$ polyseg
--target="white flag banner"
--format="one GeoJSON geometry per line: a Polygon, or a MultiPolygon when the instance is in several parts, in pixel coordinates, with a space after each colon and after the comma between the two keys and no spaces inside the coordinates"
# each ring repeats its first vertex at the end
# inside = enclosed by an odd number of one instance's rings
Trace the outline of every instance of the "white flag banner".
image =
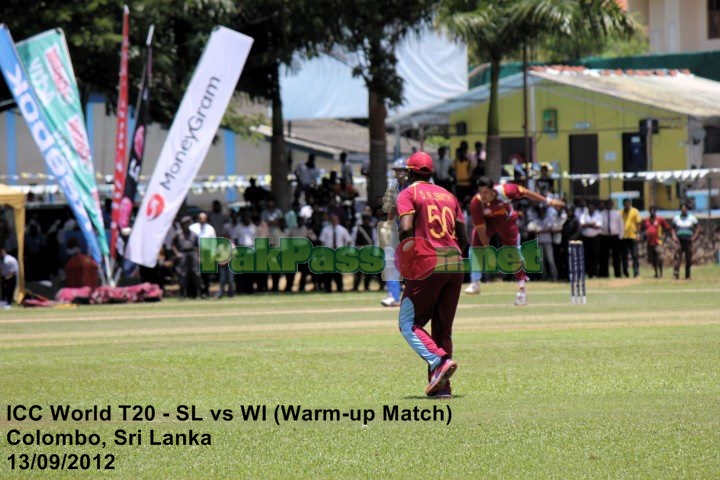
{"type": "Polygon", "coordinates": [[[154,268],[163,243],[177,213],[210,147],[236,86],[253,42],[252,38],[224,27],[216,27],[213,32],[200,59],[175,117],[147,188],[127,243],[125,258],[137,264],[154,268]]]}

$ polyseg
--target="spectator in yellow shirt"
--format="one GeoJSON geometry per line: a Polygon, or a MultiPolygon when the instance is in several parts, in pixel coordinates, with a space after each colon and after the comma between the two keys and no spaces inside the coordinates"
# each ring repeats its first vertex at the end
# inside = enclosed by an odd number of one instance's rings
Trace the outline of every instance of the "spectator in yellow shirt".
{"type": "Polygon", "coordinates": [[[471,181],[472,173],[474,165],[472,164],[471,157],[468,152],[468,142],[462,141],[459,148],[456,151],[456,157],[450,167],[450,174],[454,177],[455,185],[455,194],[461,205],[476,193],[472,191],[471,181]]]}
{"type": "Polygon", "coordinates": [[[639,211],[632,206],[632,199],[626,198],[623,202],[624,207],[620,214],[624,224],[624,230],[623,237],[621,241],[621,249],[622,269],[624,277],[629,277],[628,266],[628,253],[631,257],[633,266],[633,278],[639,277],[638,236],[642,220],[639,211]]]}

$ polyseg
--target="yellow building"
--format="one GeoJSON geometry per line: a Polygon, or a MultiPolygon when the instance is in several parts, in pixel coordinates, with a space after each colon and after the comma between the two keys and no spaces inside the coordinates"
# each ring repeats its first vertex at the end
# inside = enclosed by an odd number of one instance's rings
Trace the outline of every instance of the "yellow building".
{"type": "MultiPolygon", "coordinates": [[[[528,75],[528,124],[534,162],[558,165],[555,174],[605,174],[625,172],[660,171],[720,167],[720,83],[697,77],[686,72],[661,70],[592,70],[581,67],[535,67],[528,75]]],[[[486,141],[489,86],[480,86],[459,97],[413,114],[412,121],[419,124],[437,124],[446,120],[449,125],[451,152],[464,140],[472,147],[475,141],[486,141]]],[[[668,208],[677,208],[676,182],[671,180],[644,182],[604,178],[598,181],[586,182],[563,180],[559,188],[566,197],[608,198],[613,193],[636,190],[639,195],[636,205],[644,209],[651,203],[668,208]]],[[[525,150],[522,74],[502,79],[500,87],[500,129],[503,162],[525,150]]],[[[390,120],[399,123],[410,121],[410,116],[390,120]]]]}

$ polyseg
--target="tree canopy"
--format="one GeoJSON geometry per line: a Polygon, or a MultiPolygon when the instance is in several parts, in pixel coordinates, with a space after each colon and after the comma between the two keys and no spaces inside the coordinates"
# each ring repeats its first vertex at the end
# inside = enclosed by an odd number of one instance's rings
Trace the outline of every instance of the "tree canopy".
{"type": "MultiPolygon", "coordinates": [[[[517,55],[523,45],[534,42],[552,45],[553,39],[585,38],[590,46],[635,30],[635,22],[611,0],[412,0],[402,2],[387,0],[249,0],[242,2],[227,0],[139,0],[131,4],[130,98],[135,99],[145,60],[144,45],[148,27],[154,23],[152,96],[151,119],[169,126],[213,26],[221,24],[254,37],[254,44],[238,87],[252,96],[268,99],[273,105],[273,134],[271,166],[273,190],[281,207],[289,205],[288,163],[283,138],[282,99],[279,83],[281,67],[291,67],[298,57],[311,57],[322,51],[350,58],[354,74],[363,78],[369,92],[370,166],[368,195],[370,199],[382,194],[386,186],[387,158],[385,119],[388,107],[402,104],[403,82],[396,70],[395,46],[410,32],[435,19],[444,31],[469,44],[480,61],[491,61],[491,97],[488,121],[488,172],[500,172],[497,96],[497,86],[500,61],[517,55]]],[[[4,0],[1,12],[16,41],[52,28],[62,28],[65,32],[81,92],[85,101],[90,92],[104,94],[109,111],[114,109],[117,96],[119,52],[123,0],[109,0],[24,2],[19,0],[4,0]]],[[[246,122],[231,119],[227,124],[239,128],[246,126],[246,122]]],[[[0,93],[2,99],[11,98],[6,89],[0,93]]]]}
{"type": "MultiPolygon", "coordinates": [[[[234,10],[234,2],[222,0],[147,0],[132,3],[130,7],[130,99],[137,97],[142,72],[145,62],[145,43],[150,24],[156,25],[153,40],[153,77],[151,87],[153,91],[151,114],[153,120],[167,126],[171,122],[203,48],[214,26],[225,21],[234,10]]],[[[117,97],[123,2],[116,0],[92,0],[81,2],[67,2],[59,0],[50,0],[42,2],[25,2],[17,0],[5,0],[3,16],[16,42],[53,28],[63,28],[82,98],[86,101],[90,93],[98,93],[106,97],[108,109],[114,109],[117,97]]]]}
{"type": "Polygon", "coordinates": [[[370,162],[368,184],[368,200],[372,201],[383,194],[387,186],[387,173],[386,120],[388,106],[396,106],[402,104],[403,82],[396,69],[397,59],[395,52],[396,46],[409,32],[419,29],[424,22],[430,22],[435,2],[428,0],[409,0],[402,2],[390,0],[377,1],[373,0],[345,0],[335,2],[337,21],[334,36],[343,53],[360,54],[356,61],[348,62],[353,68],[354,75],[362,77],[368,89],[369,97],[368,113],[370,162]]]}

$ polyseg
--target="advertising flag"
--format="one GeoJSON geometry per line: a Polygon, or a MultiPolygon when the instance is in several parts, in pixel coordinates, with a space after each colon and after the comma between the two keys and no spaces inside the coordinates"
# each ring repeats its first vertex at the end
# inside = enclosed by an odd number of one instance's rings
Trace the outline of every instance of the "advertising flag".
{"type": "Polygon", "coordinates": [[[238,81],[253,42],[252,38],[224,27],[216,27],[213,32],[204,50],[176,114],[139,210],[127,246],[125,257],[135,263],[149,267],[154,267],[163,242],[183,201],[188,193],[192,182],[206,156],[238,81]]]}
{"type": "Polygon", "coordinates": [[[118,232],[118,223],[119,205],[124,192],[125,177],[126,171],[128,115],[128,69],[129,47],[129,9],[125,5],[123,15],[122,39],[117,109],[116,142],[114,169],[114,181],[112,198],[110,256],[115,257],[118,232]]]}
{"type": "Polygon", "coordinates": [[[75,216],[87,243],[90,255],[100,264],[102,259],[97,240],[92,228],[92,224],[88,214],[83,204],[83,194],[78,187],[73,176],[72,167],[66,155],[70,150],[62,136],[56,133],[56,128],[47,116],[43,108],[39,97],[30,81],[16,49],[9,31],[5,25],[0,25],[0,67],[10,90],[24,118],[35,141],[44,157],[49,169],[62,189],[69,205],[75,216]]]}
{"type": "Polygon", "coordinates": [[[40,107],[48,121],[51,131],[67,160],[79,193],[81,201],[97,233],[97,240],[103,255],[108,255],[109,251],[101,212],[92,156],[76,81],[64,35],[61,29],[53,29],[17,43],[17,51],[28,75],[29,80],[40,101],[40,107]]]}
{"type": "Polygon", "coordinates": [[[139,180],[144,155],[147,126],[149,119],[149,100],[152,59],[152,49],[151,42],[153,27],[151,26],[147,41],[147,58],[144,72],[132,141],[128,165],[124,183],[123,195],[120,201],[118,219],[119,228],[124,228],[130,226],[130,219],[139,180]]]}

